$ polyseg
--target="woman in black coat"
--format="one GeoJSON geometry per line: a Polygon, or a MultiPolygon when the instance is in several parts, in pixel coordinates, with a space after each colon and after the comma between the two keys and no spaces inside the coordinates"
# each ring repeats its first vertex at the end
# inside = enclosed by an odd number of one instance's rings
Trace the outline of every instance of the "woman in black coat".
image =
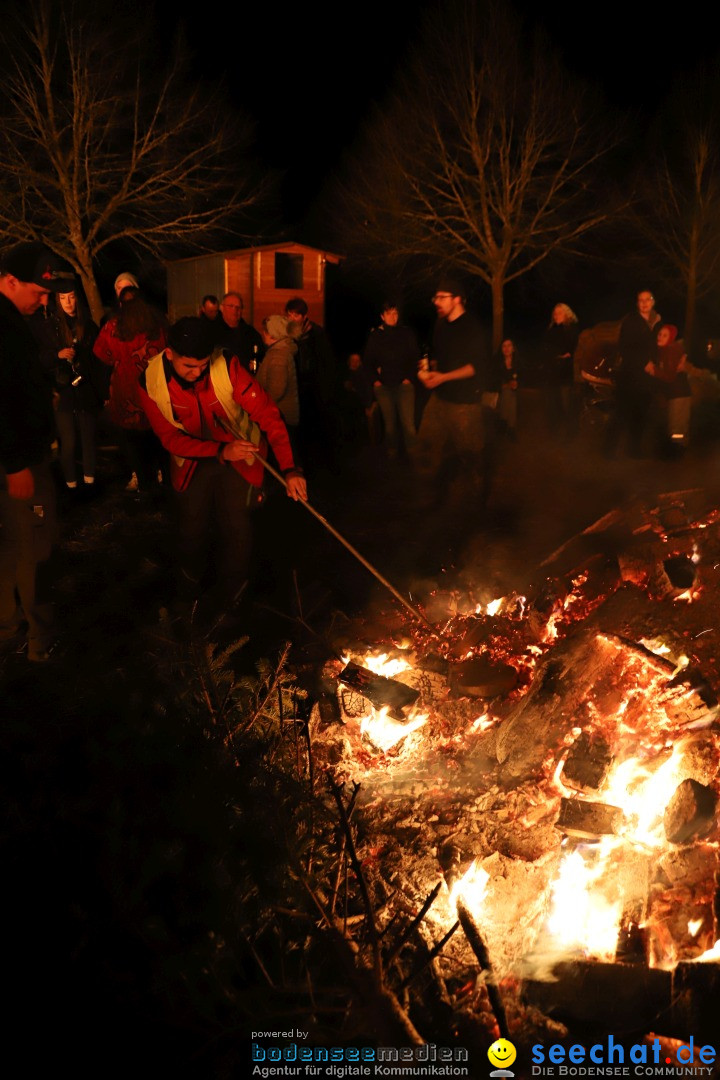
{"type": "Polygon", "coordinates": [[[70,490],[78,487],[76,456],[76,424],[80,434],[84,482],[88,487],[95,483],[97,418],[107,391],[107,380],[101,365],[93,355],[93,346],[99,330],[74,292],[57,294],[57,303],[47,327],[48,352],[52,349],[53,359],[54,387],[56,391],[56,421],[60,445],[60,461],[66,485],[70,490]]]}
{"type": "Polygon", "coordinates": [[[567,435],[573,433],[575,421],[575,412],[573,396],[574,374],[573,360],[579,336],[578,318],[566,303],[558,303],[553,310],[551,322],[545,333],[542,345],[542,369],[547,421],[551,432],[567,435]]]}

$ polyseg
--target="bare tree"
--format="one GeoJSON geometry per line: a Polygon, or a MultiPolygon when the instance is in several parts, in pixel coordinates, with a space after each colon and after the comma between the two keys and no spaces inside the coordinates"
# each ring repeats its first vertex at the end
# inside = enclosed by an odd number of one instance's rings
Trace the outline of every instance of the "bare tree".
{"type": "Polygon", "coordinates": [[[641,186],[645,197],[636,209],[635,220],[645,239],[653,245],[667,268],[669,281],[674,285],[682,284],[685,295],[685,318],[684,335],[686,344],[690,345],[695,330],[697,302],[717,287],[717,275],[720,268],[720,160],[709,124],[682,125],[683,136],[675,148],[672,161],[666,153],[659,156],[657,164],[641,186]]]}
{"type": "Polygon", "coordinates": [[[586,94],[570,80],[540,39],[526,51],[522,42],[528,37],[519,21],[500,1],[482,6],[470,0],[440,6],[426,23],[420,44],[393,98],[369,126],[362,148],[351,163],[351,179],[344,183],[343,201],[354,244],[363,244],[366,251],[411,263],[418,260],[433,266],[451,263],[459,270],[480,278],[491,288],[495,347],[502,339],[505,286],[559,250],[573,250],[583,236],[608,218],[610,211],[597,168],[612,142],[594,123],[586,94]]]}
{"type": "Polygon", "coordinates": [[[248,183],[239,180],[237,165],[247,137],[219,101],[190,81],[178,50],[166,61],[148,53],[142,39],[145,26],[138,17],[124,25],[117,12],[107,20],[47,0],[38,0],[23,9],[10,63],[3,76],[4,104],[0,105],[0,236],[7,240],[39,238],[71,263],[80,277],[95,319],[103,312],[95,275],[96,261],[109,245],[122,241],[158,254],[171,245],[201,239],[252,201],[248,183]]]}

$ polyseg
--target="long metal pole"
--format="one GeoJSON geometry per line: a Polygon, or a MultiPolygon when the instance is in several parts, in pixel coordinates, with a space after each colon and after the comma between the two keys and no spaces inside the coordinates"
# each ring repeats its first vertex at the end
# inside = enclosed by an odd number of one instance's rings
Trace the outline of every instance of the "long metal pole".
{"type": "MultiPolygon", "coordinates": [[[[395,598],[421,623],[435,635],[436,631],[421,612],[406,600],[398,590],[337,530],[306,500],[298,500],[366,569],[370,571],[381,584],[390,591],[395,598]]],[[[259,452],[252,450],[252,454],[273,477],[277,480],[287,489],[287,484],[283,476],[261,456],[259,452]]],[[[216,417],[223,428],[235,438],[242,438],[233,428],[229,422],[220,417],[216,417]]]]}

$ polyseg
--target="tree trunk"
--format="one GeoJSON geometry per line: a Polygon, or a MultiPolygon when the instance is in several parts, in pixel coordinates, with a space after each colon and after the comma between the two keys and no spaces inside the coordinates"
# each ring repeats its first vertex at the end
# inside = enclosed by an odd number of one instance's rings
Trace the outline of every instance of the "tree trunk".
{"type": "Polygon", "coordinates": [[[105,313],[104,307],[97,284],[92,266],[92,261],[90,257],[80,257],[78,261],[80,265],[80,277],[93,321],[99,325],[105,313]]]}
{"type": "Polygon", "coordinates": [[[697,271],[699,232],[699,225],[696,214],[693,220],[690,239],[689,257],[687,270],[685,323],[683,335],[686,352],[690,354],[694,336],[697,293],[697,271]]]}
{"type": "Polygon", "coordinates": [[[503,340],[504,300],[504,289],[505,277],[502,271],[493,276],[491,284],[492,296],[492,344],[493,354],[499,350],[503,340]]]}

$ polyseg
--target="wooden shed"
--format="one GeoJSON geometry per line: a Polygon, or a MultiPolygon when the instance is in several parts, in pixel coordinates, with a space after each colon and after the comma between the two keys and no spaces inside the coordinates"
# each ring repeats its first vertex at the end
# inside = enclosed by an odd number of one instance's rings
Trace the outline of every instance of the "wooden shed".
{"type": "Polygon", "coordinates": [[[327,263],[339,264],[341,257],[326,251],[289,241],[175,260],[167,263],[168,289],[168,311],[171,322],[183,316],[197,315],[201,298],[207,294],[215,294],[220,298],[229,291],[238,291],[244,300],[244,319],[258,328],[266,316],[283,312],[286,302],[294,297],[302,297],[308,304],[310,320],[323,325],[325,321],[325,288],[327,263]]]}

